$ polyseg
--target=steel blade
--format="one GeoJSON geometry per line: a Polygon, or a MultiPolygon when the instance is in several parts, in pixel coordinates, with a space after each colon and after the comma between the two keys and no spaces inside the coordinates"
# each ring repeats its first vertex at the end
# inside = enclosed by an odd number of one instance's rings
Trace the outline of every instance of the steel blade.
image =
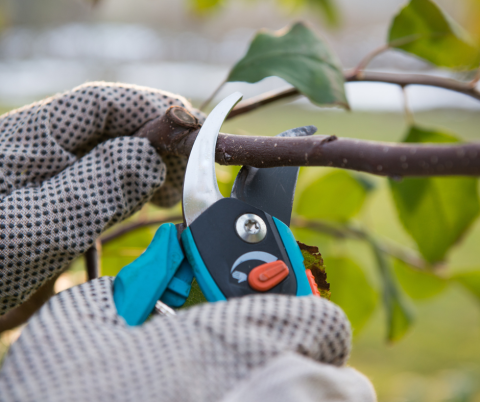
{"type": "Polygon", "coordinates": [[[215,169],[215,150],[217,138],[221,127],[225,119],[231,110],[242,98],[242,94],[237,91],[224,99],[214,108],[207,118],[200,131],[192,148],[186,169],[183,193],[183,211],[186,225],[188,226],[207,209],[216,202],[223,198],[219,190],[216,178],[215,169]]]}

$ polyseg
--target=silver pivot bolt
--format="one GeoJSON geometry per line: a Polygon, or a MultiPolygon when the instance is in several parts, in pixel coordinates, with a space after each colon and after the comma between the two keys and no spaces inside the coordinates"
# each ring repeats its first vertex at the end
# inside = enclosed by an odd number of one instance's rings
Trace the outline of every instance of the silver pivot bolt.
{"type": "Polygon", "coordinates": [[[266,225],[264,221],[258,216],[254,214],[244,214],[239,217],[236,222],[236,231],[240,238],[248,243],[257,243],[261,241],[265,238],[267,231],[266,225]]]}

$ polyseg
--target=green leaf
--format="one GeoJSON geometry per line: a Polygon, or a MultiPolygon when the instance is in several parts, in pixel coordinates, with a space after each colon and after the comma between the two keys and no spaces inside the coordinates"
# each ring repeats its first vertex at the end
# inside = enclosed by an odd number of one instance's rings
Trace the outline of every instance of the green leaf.
{"type": "Polygon", "coordinates": [[[145,227],[128,233],[108,243],[102,247],[101,256],[101,273],[105,276],[116,276],[121,269],[135,260],[139,256],[140,256],[150,243],[155,232],[155,228],[145,227]]]}
{"type": "Polygon", "coordinates": [[[461,142],[454,134],[418,127],[420,126],[411,126],[403,142],[408,143],[448,143],[461,142]]]}
{"type": "Polygon", "coordinates": [[[312,30],[302,23],[297,23],[291,27],[277,31],[262,30],[255,36],[245,56],[232,69],[227,79],[228,82],[239,81],[254,83],[270,76],[277,76],[290,83],[314,103],[319,105],[332,104],[340,105],[348,108],[348,102],[345,94],[343,73],[337,60],[322,40],[318,38],[312,30]]]}
{"type": "MultiPolygon", "coordinates": [[[[435,262],[443,260],[450,247],[455,244],[470,226],[478,215],[480,208],[476,178],[460,177],[446,177],[444,178],[410,178],[402,180],[401,182],[390,180],[391,192],[401,221],[406,230],[413,238],[417,244],[420,252],[429,262],[435,262]]],[[[450,134],[429,130],[424,130],[418,127],[412,127],[406,137],[406,141],[446,143],[445,142],[459,141],[450,134]]]]}
{"type": "Polygon", "coordinates": [[[365,200],[367,194],[367,190],[364,185],[357,180],[353,175],[345,171],[337,170],[320,177],[303,190],[299,197],[296,206],[296,213],[307,218],[316,219],[322,219],[340,222],[346,222],[359,212],[365,200]]]}
{"type": "Polygon", "coordinates": [[[390,28],[388,40],[390,46],[411,53],[432,63],[437,66],[455,69],[472,69],[477,67],[480,59],[478,48],[472,45],[460,26],[456,23],[433,2],[429,0],[411,0],[394,18],[390,28]]]}
{"type": "Polygon", "coordinates": [[[445,290],[448,284],[447,280],[439,277],[429,272],[420,270],[413,268],[402,261],[395,260],[393,266],[396,277],[400,285],[409,297],[415,300],[424,300],[436,296],[445,290]]]}
{"type": "Polygon", "coordinates": [[[378,302],[378,295],[367,279],[362,269],[354,262],[347,258],[327,258],[327,278],[331,287],[331,301],[337,304],[343,309],[351,323],[355,336],[360,332],[372,314],[378,302]]]}
{"type": "Polygon", "coordinates": [[[476,297],[480,300],[480,270],[475,270],[477,271],[472,271],[460,273],[453,276],[452,275],[452,279],[458,282],[468,290],[476,297]]]}
{"type": "Polygon", "coordinates": [[[382,285],[383,302],[387,315],[387,322],[388,326],[387,339],[392,342],[400,340],[406,333],[412,324],[414,317],[413,312],[399,288],[386,255],[381,250],[373,239],[369,239],[374,255],[376,259],[381,279],[382,285]]]}

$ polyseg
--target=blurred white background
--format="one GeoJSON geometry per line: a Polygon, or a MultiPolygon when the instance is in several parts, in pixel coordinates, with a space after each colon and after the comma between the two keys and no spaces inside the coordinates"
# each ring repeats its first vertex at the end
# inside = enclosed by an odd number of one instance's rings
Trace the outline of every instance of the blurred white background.
{"type": "MultiPolygon", "coordinates": [[[[95,8],[89,0],[0,0],[0,13],[2,24],[0,40],[0,104],[7,106],[18,106],[89,81],[100,80],[125,82],[155,87],[183,95],[197,103],[208,97],[226,76],[229,69],[245,52],[249,42],[258,28],[279,29],[295,19],[306,19],[314,25],[319,34],[325,38],[346,68],[354,67],[364,55],[384,43],[387,35],[389,21],[402,4],[402,0],[342,0],[337,2],[343,19],[337,29],[327,29],[320,15],[310,14],[293,14],[269,1],[230,0],[223,9],[204,16],[193,13],[189,8],[187,1],[158,0],[102,0],[95,8]]],[[[397,86],[371,83],[348,83],[347,93],[353,110],[401,111],[403,107],[402,93],[397,86]]],[[[440,89],[412,86],[407,89],[412,110],[420,110],[448,107],[474,109],[479,107],[478,103],[468,97],[440,89]]],[[[391,50],[375,59],[369,68],[381,71],[427,72],[430,67],[421,61],[391,50]]],[[[264,91],[288,86],[282,79],[270,78],[259,84],[228,84],[218,96],[240,89],[247,97],[264,91]]],[[[461,2],[439,1],[460,22],[465,17],[461,2]]]]}

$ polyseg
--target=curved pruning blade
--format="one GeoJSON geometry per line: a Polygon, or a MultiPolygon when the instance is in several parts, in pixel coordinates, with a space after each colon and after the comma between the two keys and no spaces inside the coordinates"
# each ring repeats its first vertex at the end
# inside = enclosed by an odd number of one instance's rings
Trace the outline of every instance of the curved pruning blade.
{"type": "Polygon", "coordinates": [[[217,139],[221,126],[233,107],[242,99],[242,94],[237,91],[220,102],[212,111],[207,118],[200,131],[196,139],[191,151],[186,170],[183,192],[183,210],[186,226],[191,225],[196,218],[217,201],[223,198],[219,190],[215,173],[215,150],[217,139]]]}

